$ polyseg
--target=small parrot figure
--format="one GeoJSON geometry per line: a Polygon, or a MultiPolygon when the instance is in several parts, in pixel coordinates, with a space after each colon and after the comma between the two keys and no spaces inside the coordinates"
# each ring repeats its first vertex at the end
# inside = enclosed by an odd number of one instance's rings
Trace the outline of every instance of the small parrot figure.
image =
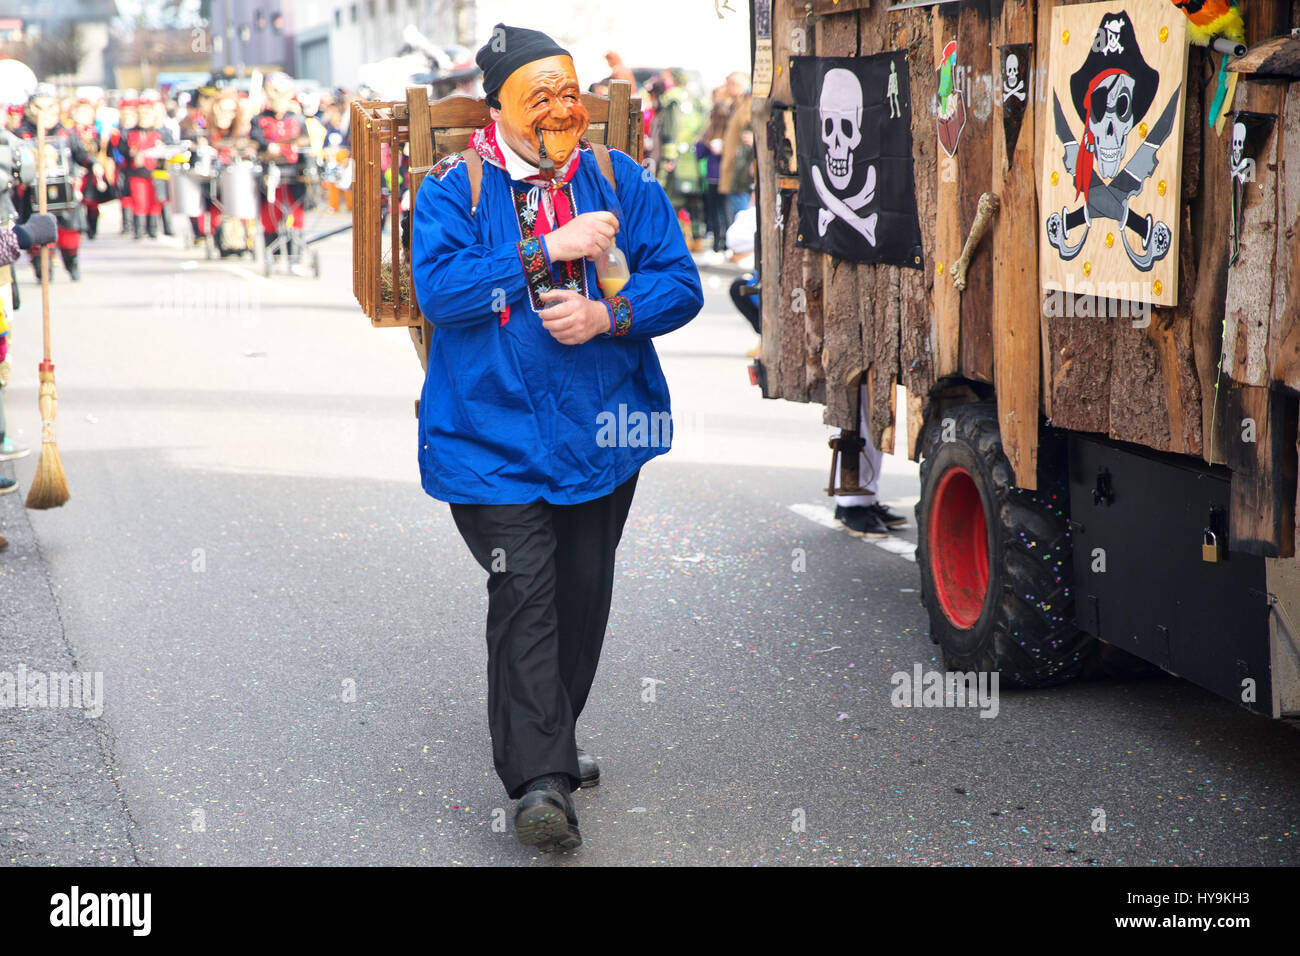
{"type": "Polygon", "coordinates": [[[1194,44],[1207,47],[1214,38],[1223,37],[1239,43],[1245,43],[1244,23],[1236,0],[1173,0],[1175,6],[1181,9],[1188,18],[1188,36],[1194,44]]]}
{"type": "Polygon", "coordinates": [[[941,64],[938,91],[941,115],[949,115],[948,105],[950,97],[954,90],[954,69],[956,65],[956,41],[950,41],[945,47],[941,64]]]}
{"type": "MultiPolygon", "coordinates": [[[[1188,38],[1194,45],[1208,46],[1216,39],[1222,37],[1237,43],[1244,44],[1246,39],[1243,20],[1236,0],[1171,0],[1188,18],[1188,38]]],[[[1223,115],[1231,106],[1232,92],[1235,88],[1236,77],[1229,78],[1227,67],[1229,56],[1223,55],[1219,65],[1217,89],[1206,117],[1207,126],[1213,128],[1221,125],[1223,115]]]]}

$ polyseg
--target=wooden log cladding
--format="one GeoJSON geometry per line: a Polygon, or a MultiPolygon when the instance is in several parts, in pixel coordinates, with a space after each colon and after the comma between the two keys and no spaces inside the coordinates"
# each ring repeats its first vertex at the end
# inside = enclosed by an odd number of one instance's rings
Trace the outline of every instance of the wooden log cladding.
{"type": "Polygon", "coordinates": [[[808,401],[806,378],[807,364],[804,353],[805,345],[805,328],[806,292],[803,287],[804,273],[804,250],[797,248],[797,192],[792,198],[786,216],[791,225],[780,238],[784,245],[778,288],[782,291],[779,303],[784,329],[780,340],[779,366],[782,398],[802,402],[808,401]]]}
{"type": "MultiPolygon", "coordinates": [[[[967,119],[957,152],[959,211],[958,231],[963,247],[976,216],[980,197],[991,189],[993,173],[994,92],[995,88],[992,71],[991,20],[987,1],[962,6],[958,24],[958,64],[964,69],[967,119]]],[[[993,302],[992,243],[987,235],[974,250],[966,272],[966,289],[960,293],[960,368],[964,378],[993,383],[993,302]]]]}
{"type": "Polygon", "coordinates": [[[873,442],[878,449],[892,455],[895,449],[896,387],[898,383],[900,302],[900,267],[889,265],[876,266],[877,309],[863,316],[863,322],[871,320],[873,349],[866,364],[870,378],[869,428],[873,442]]]}
{"type": "Polygon", "coordinates": [[[824,294],[823,281],[823,261],[827,256],[806,254],[804,259],[802,285],[804,296],[804,312],[805,326],[802,346],[805,359],[805,388],[810,402],[825,403],[827,386],[822,363],[824,318],[823,313],[824,294]]]}
{"type": "MultiPolygon", "coordinates": [[[[820,384],[825,404],[824,422],[853,432],[859,428],[856,374],[860,371],[863,347],[860,328],[863,304],[859,295],[859,276],[871,267],[841,262],[826,254],[804,250],[808,262],[815,265],[821,276],[821,309],[817,316],[820,320],[816,342],[817,356],[810,354],[813,347],[812,310],[808,314],[808,368],[810,392],[815,392],[820,384]]],[[[813,54],[819,56],[853,56],[859,53],[859,18],[855,15],[826,16],[815,23],[813,54]]]]}
{"type": "Polygon", "coordinates": [[[937,76],[934,66],[932,31],[929,16],[895,16],[889,20],[895,47],[907,51],[909,82],[912,101],[911,132],[913,143],[913,164],[918,214],[922,227],[923,269],[900,269],[900,316],[899,353],[901,380],[907,395],[908,456],[913,460],[919,459],[919,444],[924,403],[936,383],[936,360],[931,307],[936,261],[935,231],[928,225],[935,222],[939,148],[929,107],[937,93],[937,76]]]}
{"type": "Polygon", "coordinates": [[[1253,386],[1236,386],[1226,389],[1226,410],[1222,440],[1228,466],[1232,470],[1229,516],[1229,546],[1231,550],[1270,558],[1289,557],[1295,554],[1295,524],[1297,457],[1297,399],[1279,390],[1253,386]]]}
{"type": "MultiPolygon", "coordinates": [[[[1228,389],[1223,436],[1224,455],[1232,471],[1229,520],[1231,549],[1268,557],[1287,557],[1295,554],[1295,521],[1297,466],[1297,399],[1283,390],[1264,386],[1245,386],[1228,389]],[[1254,420],[1253,441],[1246,425],[1247,419],[1254,420]]],[[[1252,46],[1284,31],[1292,24],[1285,4],[1246,0],[1242,4],[1249,42],[1252,46]]],[[[1272,106],[1279,116],[1273,129],[1280,130],[1284,124],[1286,90],[1277,83],[1244,80],[1238,85],[1238,96],[1246,87],[1248,103],[1272,106]]],[[[1273,169],[1265,170],[1261,159],[1255,178],[1268,177],[1272,182],[1273,206],[1272,217],[1276,223],[1279,208],[1285,209],[1286,178],[1280,153],[1273,160],[1273,169]]],[[[1206,151],[1206,170],[1227,155],[1225,142],[1216,154],[1206,151]]],[[[1274,339],[1271,329],[1265,329],[1264,343],[1288,337],[1280,327],[1274,339]]],[[[1271,260],[1277,257],[1277,237],[1271,250],[1259,250],[1271,260]]],[[[1271,312],[1273,301],[1271,295],[1261,306],[1271,312]]],[[[1228,182],[1226,174],[1208,177],[1228,182]]],[[[1224,126],[1228,139],[1231,135],[1231,123],[1224,126]]],[[[1266,369],[1274,364],[1265,356],[1266,369]]],[[[1256,341],[1247,334],[1248,346],[1256,341]]],[[[1239,350],[1224,355],[1235,357],[1239,350]]]]}
{"type": "MultiPolygon", "coordinates": [[[[1277,254],[1278,174],[1281,163],[1282,124],[1279,120],[1275,124],[1257,159],[1257,170],[1253,180],[1245,185],[1240,216],[1240,252],[1238,261],[1229,268],[1223,332],[1224,371],[1238,384],[1267,385],[1270,375],[1268,352],[1277,254]]],[[[1237,103],[1242,110],[1282,116],[1286,87],[1281,82],[1244,80],[1238,84],[1237,103]]],[[[1226,176],[1226,162],[1214,172],[1226,176]]]]}
{"type": "MultiPolygon", "coordinates": [[[[993,370],[1003,448],[1020,487],[1036,491],[1040,400],[1040,326],[1041,298],[1039,290],[1037,242],[1038,226],[1036,184],[1034,111],[1031,104],[1024,110],[1013,153],[1008,156],[1004,122],[1007,115],[999,105],[992,126],[992,174],[1002,205],[993,228],[992,306],[993,370]]],[[[993,50],[1005,45],[1033,43],[1035,26],[1032,7],[1008,3],[993,30],[993,50]]],[[[1034,77],[1031,64],[1024,65],[1032,84],[1034,77]]]]}
{"type": "MultiPolygon", "coordinates": [[[[759,235],[763,292],[760,298],[762,321],[760,360],[767,375],[767,397],[807,402],[805,386],[807,364],[801,350],[805,335],[804,315],[792,312],[792,291],[802,279],[802,251],[793,246],[797,235],[797,192],[778,188],[772,162],[758,162],[759,235]],[[800,277],[792,286],[791,275],[800,277]]],[[[753,100],[750,110],[757,157],[771,156],[773,148],[767,129],[772,104],[791,105],[789,70],[794,27],[806,31],[806,21],[793,17],[793,0],[773,0],[771,11],[773,54],[773,72],[770,96],[753,100]]]]}
{"type": "MultiPolygon", "coordinates": [[[[959,166],[957,158],[938,146],[936,173],[937,177],[935,219],[922,222],[922,232],[932,228],[935,236],[933,300],[936,378],[959,374],[961,359],[960,345],[961,321],[960,295],[952,284],[950,272],[952,263],[960,256],[965,237],[961,233],[960,217],[953,214],[959,207],[959,166]]],[[[939,7],[933,17],[933,46],[932,69],[940,62],[946,44],[957,37],[958,13],[949,7],[939,7]]],[[[934,120],[931,118],[929,135],[934,136],[934,120]]],[[[918,108],[914,99],[912,108],[918,108]]]]}
{"type": "Polygon", "coordinates": [[[1278,204],[1279,210],[1277,272],[1274,284],[1273,324],[1270,330],[1271,346],[1272,380],[1300,393],[1300,92],[1292,85],[1287,94],[1284,117],[1285,139],[1281,151],[1281,167],[1278,173],[1278,204]]]}
{"type": "MultiPolygon", "coordinates": [[[[780,283],[780,264],[784,240],[778,215],[783,206],[781,192],[776,183],[775,170],[771,162],[756,162],[756,257],[763,280],[759,300],[761,333],[759,360],[765,371],[764,397],[781,398],[779,345],[783,332],[782,311],[784,291],[780,283]]],[[[771,99],[755,97],[750,105],[756,155],[767,156],[772,149],[768,134],[771,99]]]]}
{"type": "Polygon", "coordinates": [[[851,378],[859,368],[862,345],[858,314],[863,304],[859,292],[859,271],[854,265],[828,256],[823,256],[823,304],[824,326],[822,355],[826,388],[825,422],[844,429],[844,422],[852,421],[857,416],[857,402],[850,389],[851,378]]]}
{"type": "MultiPolygon", "coordinates": [[[[1196,272],[1194,292],[1191,298],[1192,347],[1201,397],[1202,456],[1211,463],[1223,463],[1222,441],[1216,443],[1215,422],[1222,422],[1225,411],[1219,384],[1219,370],[1230,251],[1229,236],[1231,209],[1230,181],[1225,169],[1232,129],[1226,126],[1222,134],[1207,126],[1202,131],[1201,169],[1207,171],[1218,168],[1222,175],[1202,175],[1199,200],[1191,208],[1193,237],[1196,248],[1196,272]]],[[[1199,79],[1208,71],[1203,51],[1193,49],[1189,76],[1199,79]]],[[[1201,105],[1208,104],[1213,91],[1207,88],[1201,95],[1201,105]]]]}

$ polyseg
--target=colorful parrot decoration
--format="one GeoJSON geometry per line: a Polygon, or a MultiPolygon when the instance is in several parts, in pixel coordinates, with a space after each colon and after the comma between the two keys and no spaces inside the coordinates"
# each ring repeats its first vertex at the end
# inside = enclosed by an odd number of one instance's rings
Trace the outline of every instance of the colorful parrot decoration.
{"type": "Polygon", "coordinates": [[[954,69],[956,65],[956,55],[957,47],[955,41],[949,41],[944,49],[940,69],[938,92],[941,112],[945,115],[949,115],[949,98],[955,89],[954,78],[954,69]]]}
{"type": "Polygon", "coordinates": [[[1239,43],[1245,43],[1244,23],[1236,0],[1173,0],[1175,6],[1181,9],[1188,18],[1188,35],[1195,45],[1208,46],[1216,37],[1224,37],[1239,43]]]}
{"type": "MultiPolygon", "coordinates": [[[[1219,37],[1241,44],[1245,44],[1245,32],[1244,23],[1236,0],[1171,0],[1188,18],[1188,37],[1193,44],[1208,47],[1219,37]]],[[[1230,97],[1235,85],[1235,81],[1230,82],[1227,66],[1230,57],[1225,54],[1221,59],[1218,74],[1218,84],[1214,98],[1206,117],[1208,126],[1215,127],[1230,105],[1230,97]]]]}

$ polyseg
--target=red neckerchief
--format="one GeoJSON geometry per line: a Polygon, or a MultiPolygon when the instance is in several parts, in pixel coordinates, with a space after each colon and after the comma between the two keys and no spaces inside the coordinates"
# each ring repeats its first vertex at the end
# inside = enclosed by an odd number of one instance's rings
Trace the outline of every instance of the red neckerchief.
{"type": "Polygon", "coordinates": [[[1081,194],[1087,204],[1095,157],[1095,138],[1092,133],[1090,120],[1092,97],[1101,81],[1111,77],[1121,75],[1130,75],[1127,71],[1120,69],[1109,69],[1098,73],[1090,82],[1083,101],[1085,129],[1083,146],[1078,156],[1075,175],[1076,199],[1081,194]]]}
{"type": "MultiPolygon", "coordinates": [[[[579,167],[581,148],[575,148],[565,165],[557,170],[554,179],[549,181],[540,176],[529,177],[522,181],[531,186],[547,191],[554,207],[556,227],[564,225],[573,218],[572,208],[562,187],[572,179],[579,167]]],[[[476,150],[485,161],[508,173],[504,155],[498,143],[496,123],[494,122],[475,131],[470,140],[470,146],[476,150]]],[[[535,235],[542,235],[553,229],[545,204],[538,203],[535,235]]]]}

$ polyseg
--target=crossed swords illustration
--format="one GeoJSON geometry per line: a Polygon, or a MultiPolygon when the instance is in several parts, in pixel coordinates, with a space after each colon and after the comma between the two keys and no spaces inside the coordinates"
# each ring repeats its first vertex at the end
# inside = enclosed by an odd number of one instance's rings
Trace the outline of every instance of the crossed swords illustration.
{"type": "MultiPolygon", "coordinates": [[[[1107,185],[1098,179],[1090,184],[1088,198],[1080,209],[1072,213],[1065,209],[1050,216],[1046,224],[1049,239],[1065,262],[1079,255],[1088,237],[1094,210],[1118,222],[1121,241],[1133,265],[1141,271],[1150,271],[1154,262],[1164,258],[1170,248],[1171,236],[1168,226],[1163,222],[1152,223],[1152,215],[1146,215],[1143,229],[1138,229],[1129,219],[1141,219],[1130,214],[1130,202],[1143,188],[1158,166],[1156,153],[1171,134],[1181,87],[1175,90],[1163,113],[1128,164],[1107,185]],[[1076,219],[1081,210],[1084,216],[1084,231],[1077,243],[1070,243],[1067,237],[1070,217],[1076,219]],[[1145,252],[1135,252],[1126,237],[1129,227],[1144,237],[1145,252]]],[[[1053,93],[1056,133],[1065,147],[1063,162],[1069,174],[1074,176],[1078,161],[1079,143],[1066,118],[1058,97],[1053,93]]]]}
{"type": "Polygon", "coordinates": [[[824,181],[819,167],[813,166],[811,173],[813,184],[825,207],[818,211],[818,234],[824,236],[832,219],[838,217],[858,232],[874,247],[876,243],[875,232],[878,214],[874,213],[866,217],[859,216],[856,211],[873,201],[876,185],[876,168],[872,164],[868,169],[867,179],[862,189],[854,196],[841,200],[833,194],[824,181]]]}

